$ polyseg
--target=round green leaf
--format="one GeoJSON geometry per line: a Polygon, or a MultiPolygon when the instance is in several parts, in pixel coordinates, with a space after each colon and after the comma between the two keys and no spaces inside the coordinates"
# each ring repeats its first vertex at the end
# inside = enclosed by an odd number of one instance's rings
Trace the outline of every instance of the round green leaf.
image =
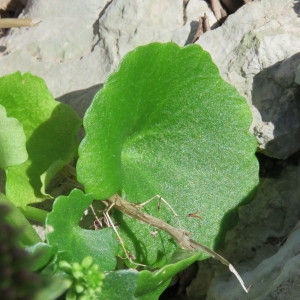
{"type": "Polygon", "coordinates": [[[81,122],[79,118],[71,107],[54,100],[43,80],[28,73],[22,74],[18,72],[0,78],[0,105],[4,106],[7,112],[7,116],[15,118],[22,124],[26,138],[26,145],[29,158],[25,163],[17,166],[9,167],[7,171],[6,194],[11,201],[18,206],[24,207],[26,204],[31,203],[45,199],[47,196],[41,193],[42,182],[40,176],[49,170],[53,164],[59,161],[70,162],[76,152],[78,143],[77,139],[77,135],[81,122]]]}
{"type": "MultiPolygon", "coordinates": [[[[179,222],[164,203],[158,211],[156,203],[152,202],[144,208],[147,212],[173,225],[188,230],[192,238],[211,248],[215,245],[224,214],[234,208],[245,199],[258,183],[258,164],[255,156],[256,140],[248,131],[252,120],[251,112],[244,98],[230,85],[222,79],[209,54],[196,45],[192,45],[182,48],[173,43],[162,44],[155,43],[135,49],[126,56],[116,72],[109,77],[103,88],[95,97],[84,119],[86,136],[79,148],[79,159],[77,167],[79,181],[84,184],[86,191],[98,199],[104,199],[119,191],[129,202],[140,203],[158,194],[168,202],[179,216],[179,222]]],[[[157,267],[164,265],[177,247],[172,239],[164,232],[155,233],[153,229],[117,212],[115,217],[120,225],[120,232],[130,253],[137,257],[137,261],[157,267]]]]}
{"type": "Polygon", "coordinates": [[[74,189],[69,196],[61,196],[56,199],[54,203],[52,212],[48,214],[46,221],[47,231],[47,240],[50,245],[56,246],[59,251],[66,251],[66,256],[70,262],[80,262],[87,256],[93,257],[93,261],[100,266],[101,271],[109,271],[114,269],[116,265],[116,256],[119,246],[112,228],[106,228],[95,231],[81,228],[78,224],[85,211],[93,201],[93,197],[90,195],[86,195],[80,190],[74,189]]]}

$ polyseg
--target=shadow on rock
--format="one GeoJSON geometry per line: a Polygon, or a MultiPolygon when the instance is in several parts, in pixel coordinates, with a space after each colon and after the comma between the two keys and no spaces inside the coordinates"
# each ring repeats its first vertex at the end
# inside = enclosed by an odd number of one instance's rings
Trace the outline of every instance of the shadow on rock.
{"type": "Polygon", "coordinates": [[[70,105],[77,113],[80,117],[83,117],[85,112],[91,103],[96,93],[102,88],[103,84],[98,84],[85,89],[79,90],[68,93],[61,96],[56,99],[57,100],[63,103],[70,105]]]}
{"type": "Polygon", "coordinates": [[[260,114],[261,122],[258,122],[253,129],[254,133],[258,140],[264,154],[275,158],[284,159],[288,157],[300,149],[300,86],[295,83],[295,78],[297,69],[300,64],[300,53],[298,53],[261,71],[254,77],[252,93],[252,104],[260,114]]]}

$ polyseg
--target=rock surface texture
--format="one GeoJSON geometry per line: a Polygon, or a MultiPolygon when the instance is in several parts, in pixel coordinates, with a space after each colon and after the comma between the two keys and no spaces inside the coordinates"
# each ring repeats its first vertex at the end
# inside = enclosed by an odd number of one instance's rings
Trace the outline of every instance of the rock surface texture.
{"type": "Polygon", "coordinates": [[[200,37],[198,43],[211,54],[221,73],[225,79],[231,83],[247,98],[252,110],[254,118],[252,130],[258,140],[261,150],[267,155],[278,158],[286,158],[299,149],[300,145],[300,118],[299,87],[295,82],[296,71],[300,63],[300,35],[299,30],[300,20],[297,14],[300,4],[294,5],[292,1],[284,1],[278,0],[266,1],[255,1],[244,6],[228,18],[222,27],[207,33],[200,37]]]}
{"type": "MultiPolygon", "coordinates": [[[[200,262],[199,274],[187,289],[187,297],[198,299],[204,295],[209,299],[300,299],[300,227],[298,221],[300,217],[300,176],[299,157],[296,153],[300,150],[300,17],[300,1],[284,0],[256,0],[244,6],[228,17],[223,25],[202,35],[197,43],[210,53],[220,70],[221,75],[244,95],[253,113],[252,133],[256,136],[261,153],[273,158],[285,159],[293,155],[297,157],[282,164],[271,159],[262,159],[262,169],[269,161],[280,166],[280,172],[275,169],[262,179],[255,198],[252,202],[240,208],[240,220],[237,226],[228,233],[223,251],[241,273],[247,284],[253,284],[249,294],[245,295],[236,280],[228,274],[227,270],[210,261],[200,262]]],[[[44,78],[52,94],[59,100],[70,104],[82,115],[103,82],[116,67],[126,53],[138,46],[153,42],[175,42],[182,46],[190,43],[197,29],[199,18],[206,13],[212,28],[217,27],[216,20],[206,1],[190,0],[184,9],[183,0],[92,0],[88,1],[74,0],[47,1],[43,0],[28,0],[21,16],[43,20],[40,24],[32,28],[11,29],[8,34],[0,39],[0,76],[17,71],[30,72],[44,78]]]]}

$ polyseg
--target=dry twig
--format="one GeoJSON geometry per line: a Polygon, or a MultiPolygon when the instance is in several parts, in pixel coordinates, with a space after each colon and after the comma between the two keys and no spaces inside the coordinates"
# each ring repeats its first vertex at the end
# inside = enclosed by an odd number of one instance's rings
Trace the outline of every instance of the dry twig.
{"type": "Polygon", "coordinates": [[[197,29],[192,41],[192,43],[196,42],[203,33],[210,30],[210,26],[208,18],[206,14],[206,12],[202,18],[202,15],[199,19],[199,21],[197,29]]]}
{"type": "MultiPolygon", "coordinates": [[[[152,200],[152,199],[140,204],[131,203],[122,198],[117,194],[115,194],[103,202],[108,208],[105,215],[106,219],[106,224],[113,227],[121,243],[125,252],[127,258],[132,262],[130,255],[125,248],[124,242],[122,245],[122,241],[112,221],[108,215],[108,210],[115,208],[127,215],[141,222],[152,226],[159,230],[162,230],[169,234],[181,248],[186,250],[193,251],[198,250],[208,254],[228,267],[231,272],[235,275],[245,292],[248,293],[250,288],[246,288],[246,287],[241,277],[230,262],[220,255],[207,247],[195,241],[189,237],[189,233],[185,230],[181,228],[176,228],[172,226],[164,221],[141,211],[141,207],[148,203],[152,200]]],[[[74,167],[68,165],[66,168],[70,173],[75,172],[74,167]]],[[[176,217],[179,217],[174,211],[168,203],[168,207],[169,207],[176,217]]],[[[73,180],[76,187],[80,187],[77,182],[73,180]]],[[[97,223],[101,224],[100,219],[97,223]]],[[[163,200],[160,196],[159,199],[163,200]]],[[[167,202],[164,200],[165,204],[167,202]]],[[[138,265],[138,263],[133,263],[138,265]]],[[[60,173],[62,174],[62,170],[60,173]]],[[[152,197],[154,198],[158,196],[152,197]]]]}
{"type": "Polygon", "coordinates": [[[228,267],[230,271],[234,274],[240,283],[246,293],[248,293],[249,289],[245,287],[243,280],[233,266],[223,257],[207,247],[189,238],[189,234],[186,230],[176,228],[167,223],[160,219],[145,213],[140,210],[138,205],[128,202],[116,194],[104,201],[109,208],[114,207],[129,216],[140,221],[140,222],[148,224],[166,232],[172,237],[181,248],[191,251],[198,250],[202,251],[212,256],[212,257],[228,267]]]}

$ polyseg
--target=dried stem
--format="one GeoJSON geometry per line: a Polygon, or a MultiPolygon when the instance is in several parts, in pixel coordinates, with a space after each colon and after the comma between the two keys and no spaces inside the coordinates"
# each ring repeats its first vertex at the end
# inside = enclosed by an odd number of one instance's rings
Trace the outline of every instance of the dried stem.
{"type": "Polygon", "coordinates": [[[21,19],[13,18],[3,18],[5,19],[0,19],[0,28],[4,28],[19,27],[23,27],[34,26],[41,22],[41,20],[37,20],[26,18],[21,19]]]}
{"type": "Polygon", "coordinates": [[[110,207],[111,205],[129,216],[142,222],[153,226],[168,233],[176,242],[181,248],[191,251],[198,250],[202,251],[212,256],[212,257],[228,267],[231,272],[236,276],[246,293],[250,290],[246,288],[243,281],[240,276],[232,265],[223,257],[207,247],[189,238],[189,234],[186,230],[176,228],[172,226],[160,219],[145,213],[140,210],[138,205],[128,202],[124,199],[119,196],[120,195],[115,194],[107,200],[105,200],[106,204],[110,207]]]}
{"type": "Polygon", "coordinates": [[[207,18],[206,12],[203,17],[202,15],[199,19],[199,22],[196,33],[195,34],[193,38],[192,43],[196,42],[202,34],[210,30],[210,26],[208,16],[207,18]]]}
{"type": "MultiPolygon", "coordinates": [[[[250,288],[246,288],[246,287],[242,279],[238,273],[230,262],[220,255],[207,247],[195,241],[189,237],[189,233],[185,230],[176,228],[172,226],[164,221],[141,211],[141,208],[155,197],[164,200],[160,197],[156,196],[149,200],[141,204],[130,203],[121,197],[117,194],[115,194],[108,199],[103,201],[106,206],[110,209],[113,207],[117,209],[127,215],[141,222],[152,226],[160,230],[162,230],[168,233],[182,249],[193,251],[198,250],[208,254],[228,267],[230,271],[234,274],[240,283],[245,292],[248,293],[250,288]]],[[[67,166],[68,174],[75,174],[75,170],[73,166],[67,166]]],[[[80,186],[73,178],[69,179],[73,181],[75,186],[80,186]]],[[[110,226],[115,227],[111,219],[109,222],[110,226]]],[[[125,248],[125,253],[128,254],[124,244],[123,245],[124,250],[125,248]]],[[[108,215],[108,211],[106,211],[106,218],[108,215]]],[[[119,239],[121,239],[118,233],[117,234],[119,239]]],[[[171,207],[171,210],[174,214],[174,211],[171,207]]],[[[174,216],[178,216],[176,212],[174,216]]],[[[61,176],[63,171],[60,171],[61,176]]],[[[125,255],[130,258],[130,255],[125,255]]],[[[170,208],[170,205],[167,206],[170,208]]],[[[116,231],[116,228],[113,229],[116,231]]]]}

